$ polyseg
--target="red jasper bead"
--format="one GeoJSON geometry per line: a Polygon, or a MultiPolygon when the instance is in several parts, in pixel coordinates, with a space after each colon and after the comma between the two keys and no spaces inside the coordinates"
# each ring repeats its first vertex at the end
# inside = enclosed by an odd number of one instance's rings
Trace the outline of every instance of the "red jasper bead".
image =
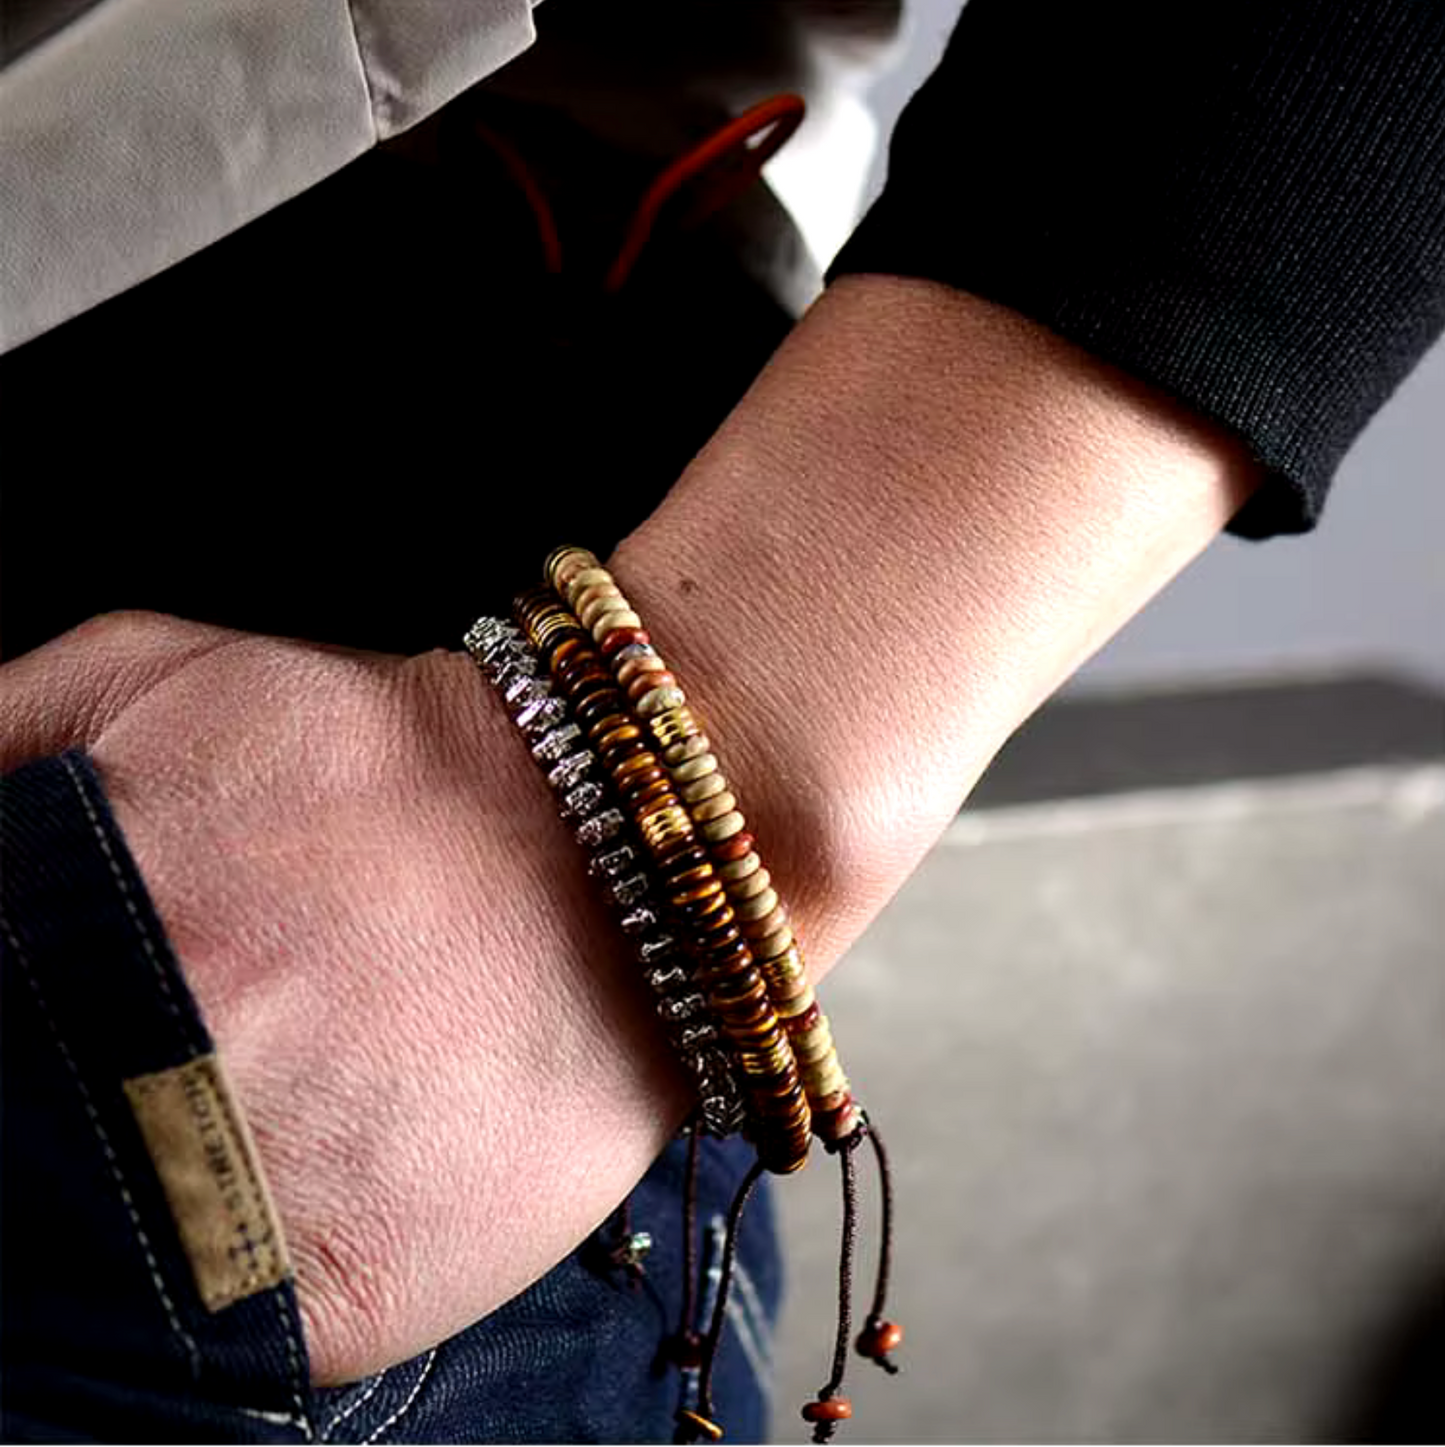
{"type": "Polygon", "coordinates": [[[714,845],[711,851],[713,857],[719,862],[728,862],[745,858],[753,849],[755,840],[748,831],[744,830],[730,838],[714,845]]]}
{"type": "Polygon", "coordinates": [[[610,656],[622,648],[631,644],[650,644],[650,636],[643,628],[623,627],[608,632],[601,645],[601,651],[604,656],[610,656]]]}
{"type": "Polygon", "coordinates": [[[846,1397],[836,1397],[825,1400],[816,1400],[808,1402],[801,1410],[802,1417],[809,1422],[834,1422],[851,1418],[853,1410],[851,1403],[846,1397]]]}
{"type": "MultiPolygon", "coordinates": [[[[816,1025],[822,1015],[821,1007],[816,1000],[797,1016],[783,1018],[783,1022],[789,1036],[806,1034],[816,1025]]],[[[796,999],[796,994],[788,997],[796,999]]],[[[801,989],[795,993],[801,993],[801,989]]]]}

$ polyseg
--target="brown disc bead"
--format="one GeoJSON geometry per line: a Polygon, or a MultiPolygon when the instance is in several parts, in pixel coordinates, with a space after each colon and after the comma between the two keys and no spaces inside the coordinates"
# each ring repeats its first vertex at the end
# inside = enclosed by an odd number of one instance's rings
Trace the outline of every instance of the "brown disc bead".
{"type": "Polygon", "coordinates": [[[730,1007],[714,1005],[710,999],[709,1006],[713,1017],[739,1049],[757,1053],[760,1063],[757,1068],[760,1073],[773,1074],[777,1068],[771,1061],[767,1051],[760,1049],[756,1039],[767,1026],[765,1000],[730,1007]]]}
{"type": "Polygon", "coordinates": [[[599,726],[618,715],[617,703],[610,690],[593,690],[575,699],[569,698],[573,719],[588,737],[590,743],[600,730],[599,726]]]}
{"type": "Polygon", "coordinates": [[[645,784],[638,782],[624,797],[624,801],[629,805],[635,822],[648,812],[659,806],[675,803],[677,799],[665,777],[645,784]]]}
{"type": "Polygon", "coordinates": [[[554,675],[565,681],[574,678],[580,670],[592,671],[611,680],[611,673],[597,656],[595,650],[583,634],[566,638],[554,651],[550,666],[554,675]]]}
{"type": "Polygon", "coordinates": [[[668,862],[668,869],[680,871],[701,866],[711,867],[711,862],[703,845],[695,837],[684,849],[679,849],[668,862]]]}
{"type": "Polygon", "coordinates": [[[723,931],[718,934],[713,952],[699,963],[698,980],[713,995],[719,995],[725,998],[751,991],[754,981],[761,982],[766,993],[766,985],[746,949],[744,942],[723,931]]]}
{"type": "Polygon", "coordinates": [[[725,894],[714,884],[699,886],[669,897],[669,904],[672,910],[691,930],[704,930],[708,921],[727,908],[725,894]]]}
{"type": "Polygon", "coordinates": [[[809,1107],[785,1045],[769,1036],[762,1045],[749,1044],[746,1048],[761,1062],[764,1079],[752,1081],[752,1087],[762,1099],[766,1099],[768,1112],[779,1119],[790,1121],[796,1127],[806,1130],[809,1124],[809,1107]]]}
{"type": "Polygon", "coordinates": [[[677,855],[668,862],[669,873],[700,868],[711,870],[712,865],[705,848],[694,838],[685,851],[679,851],[677,855]]]}
{"type": "MultiPolygon", "coordinates": [[[[671,889],[684,889],[693,887],[705,881],[715,880],[717,875],[710,865],[700,865],[689,868],[679,869],[671,866],[667,869],[665,879],[666,886],[671,889]]],[[[695,826],[692,830],[692,839],[696,838],[695,826]]],[[[690,814],[687,821],[693,826],[690,814]]],[[[682,810],[686,813],[685,806],[679,805],[682,810]]]]}
{"type": "Polygon", "coordinates": [[[575,656],[553,667],[553,676],[567,692],[580,694],[583,690],[592,691],[603,688],[616,693],[616,685],[610,676],[594,658],[575,656]]]}
{"type": "Polygon", "coordinates": [[[567,609],[560,607],[556,596],[544,588],[531,588],[523,592],[514,603],[514,616],[537,650],[545,657],[558,642],[561,636],[571,631],[580,631],[580,626],[567,609]]]}
{"type": "Polygon", "coordinates": [[[766,1134],[760,1134],[756,1147],[759,1158],[767,1170],[774,1174],[792,1174],[806,1165],[812,1138],[794,1128],[779,1132],[775,1126],[766,1127],[766,1134]]]}
{"type": "Polygon", "coordinates": [[[628,720],[601,731],[595,743],[596,750],[603,765],[610,772],[646,747],[640,729],[628,720]]]}
{"type": "Polygon", "coordinates": [[[812,1423],[831,1423],[850,1419],[853,1414],[852,1404],[847,1397],[835,1397],[824,1400],[809,1401],[801,1410],[802,1417],[812,1423]]]}
{"type": "Polygon", "coordinates": [[[644,744],[639,740],[628,740],[615,745],[609,752],[609,759],[603,760],[610,776],[615,779],[618,770],[646,752],[644,744]]]}
{"type": "Polygon", "coordinates": [[[684,910],[701,899],[716,900],[726,905],[726,896],[721,884],[714,875],[709,874],[699,879],[668,888],[668,899],[678,910],[684,910]]]}
{"type": "Polygon", "coordinates": [[[628,789],[667,779],[666,773],[658,763],[654,754],[649,750],[644,748],[631,757],[614,772],[613,776],[619,790],[625,794],[628,789]]]}
{"type": "Polygon", "coordinates": [[[660,779],[651,774],[650,755],[641,753],[622,767],[630,769],[624,777],[620,772],[613,777],[624,804],[633,818],[647,803],[662,797],[671,801],[672,797],[665,777],[660,779]]]}
{"type": "Polygon", "coordinates": [[[610,719],[619,718],[614,689],[593,689],[578,699],[571,701],[573,718],[586,734],[590,743],[600,731],[600,727],[610,719]]]}
{"type": "Polygon", "coordinates": [[[616,729],[625,725],[627,721],[622,715],[615,713],[605,713],[594,719],[587,729],[588,741],[606,768],[606,761],[603,757],[603,743],[616,729]]]}
{"type": "Polygon", "coordinates": [[[778,1077],[777,1090],[783,1094],[788,1093],[796,1083],[795,1068],[790,1049],[785,1045],[782,1033],[777,1026],[776,1019],[765,1011],[746,1026],[739,1026],[734,1036],[740,1047],[767,1058],[769,1072],[776,1070],[778,1077]]]}
{"type": "Polygon", "coordinates": [[[758,1158],[769,1173],[781,1176],[795,1173],[807,1164],[808,1152],[801,1150],[791,1140],[780,1146],[765,1138],[759,1137],[754,1142],[758,1158]]]}
{"type": "Polygon", "coordinates": [[[677,686],[675,676],[663,666],[655,669],[641,669],[635,672],[626,680],[622,679],[619,672],[618,680],[631,703],[635,706],[644,696],[655,689],[677,686]]]}
{"type": "Polygon", "coordinates": [[[768,1024],[765,988],[759,983],[758,992],[752,992],[735,999],[721,1000],[714,994],[709,994],[708,1003],[715,1016],[726,1023],[731,1031],[743,1033],[764,1028],[768,1024]]]}
{"type": "Polygon", "coordinates": [[[720,1009],[739,1007],[767,1000],[766,983],[754,967],[744,972],[739,972],[719,981],[710,992],[711,1002],[720,1009]]]}
{"type": "Polygon", "coordinates": [[[731,837],[714,845],[709,851],[711,857],[720,862],[739,861],[754,850],[755,840],[751,833],[745,829],[731,837]]]}
{"type": "Polygon", "coordinates": [[[559,673],[579,658],[588,656],[591,649],[590,641],[579,627],[557,641],[549,661],[549,668],[555,673],[559,673]]]}
{"type": "Polygon", "coordinates": [[[703,978],[712,983],[719,983],[730,975],[742,970],[751,970],[755,968],[750,952],[746,952],[746,943],[742,938],[723,895],[723,905],[712,918],[707,935],[702,941],[697,957],[699,970],[703,978]]]}
{"type": "Polygon", "coordinates": [[[706,971],[710,978],[719,978],[728,971],[752,967],[752,956],[729,912],[725,923],[720,916],[700,953],[699,967],[706,971]]]}
{"type": "Polygon", "coordinates": [[[755,1109],[768,1126],[769,1134],[778,1140],[787,1142],[790,1149],[805,1157],[811,1144],[811,1122],[801,1090],[781,1094],[755,1090],[743,1071],[743,1077],[743,1087],[753,1100],[755,1109]]]}
{"type": "Polygon", "coordinates": [[[604,640],[601,646],[601,651],[604,656],[609,658],[622,648],[634,644],[651,646],[651,638],[644,628],[621,627],[611,631],[604,640]]]}

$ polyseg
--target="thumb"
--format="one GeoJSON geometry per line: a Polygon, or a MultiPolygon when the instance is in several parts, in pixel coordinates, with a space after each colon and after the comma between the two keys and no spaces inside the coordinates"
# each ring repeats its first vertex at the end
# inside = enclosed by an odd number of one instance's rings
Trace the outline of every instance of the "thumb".
{"type": "Polygon", "coordinates": [[[0,667],[0,774],[72,747],[89,748],[124,710],[167,677],[196,658],[243,636],[235,631],[146,612],[118,612],[97,616],[42,646],[0,667]]]}

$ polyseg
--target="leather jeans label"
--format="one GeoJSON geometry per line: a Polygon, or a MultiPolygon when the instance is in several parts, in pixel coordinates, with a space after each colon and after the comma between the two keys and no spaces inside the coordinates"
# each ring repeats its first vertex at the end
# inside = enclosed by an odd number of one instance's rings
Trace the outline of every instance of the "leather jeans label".
{"type": "Polygon", "coordinates": [[[290,1270],[282,1232],[263,1179],[255,1147],[214,1053],[170,1069],[125,1080],[124,1088],[159,1177],[206,1309],[214,1311],[281,1283],[290,1270]]]}

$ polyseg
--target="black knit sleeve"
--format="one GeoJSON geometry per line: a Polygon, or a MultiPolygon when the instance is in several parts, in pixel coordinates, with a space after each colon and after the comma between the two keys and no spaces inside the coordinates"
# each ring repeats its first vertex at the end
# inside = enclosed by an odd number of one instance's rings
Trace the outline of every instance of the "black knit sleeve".
{"type": "Polygon", "coordinates": [[[1195,6],[1132,5],[1115,0],[969,0],[941,65],[904,112],[892,141],[887,186],[829,273],[881,272],[935,278],[1012,307],[1235,431],[1267,470],[1268,480],[1230,527],[1250,538],[1310,529],[1343,453],[1445,325],[1445,4],[1437,0],[1238,0],[1195,6]]]}

